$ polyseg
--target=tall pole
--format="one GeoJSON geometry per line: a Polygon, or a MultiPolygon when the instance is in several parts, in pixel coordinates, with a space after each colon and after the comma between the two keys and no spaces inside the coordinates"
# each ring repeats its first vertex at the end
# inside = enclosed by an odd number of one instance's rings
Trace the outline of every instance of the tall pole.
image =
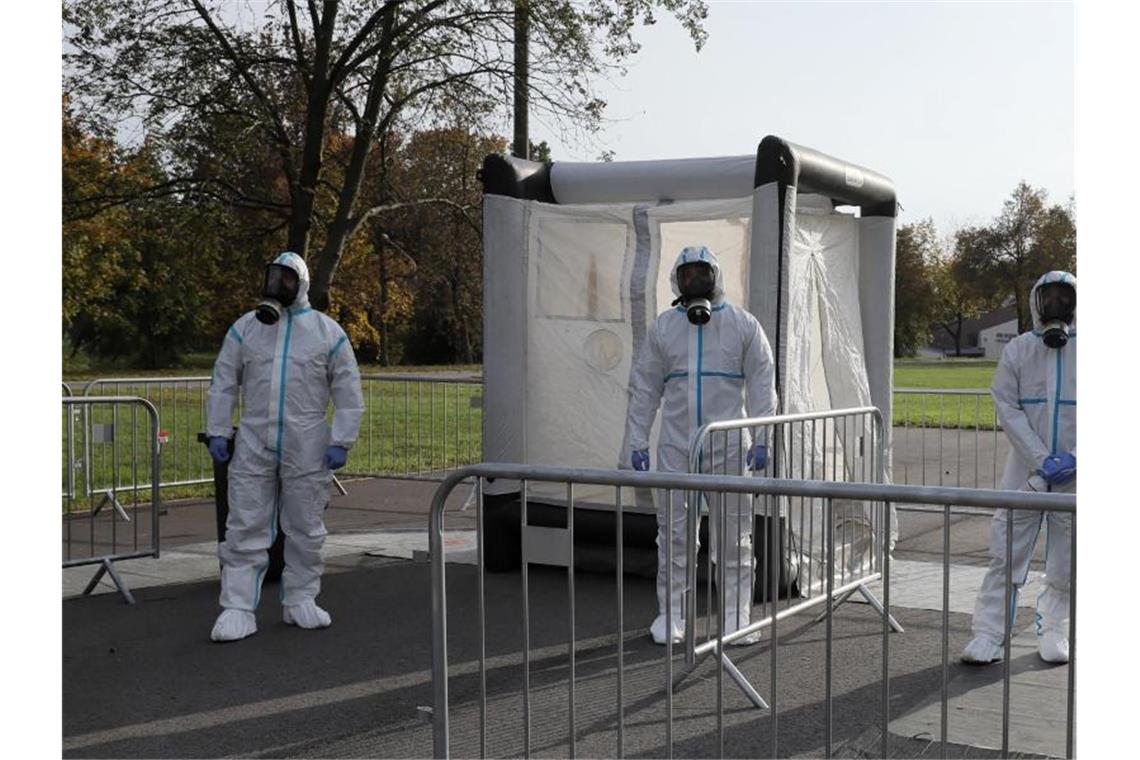
{"type": "Polygon", "coordinates": [[[528,0],[515,0],[514,23],[514,128],[513,155],[525,159],[529,159],[528,108],[528,0]]]}

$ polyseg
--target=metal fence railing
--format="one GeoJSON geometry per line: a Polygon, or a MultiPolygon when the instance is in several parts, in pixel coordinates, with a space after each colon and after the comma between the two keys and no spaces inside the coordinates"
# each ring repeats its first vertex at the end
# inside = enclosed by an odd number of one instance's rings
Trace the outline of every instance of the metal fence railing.
{"type": "Polygon", "coordinates": [[[996,488],[1000,483],[1000,474],[1009,451],[1009,444],[1001,429],[989,389],[896,388],[893,393],[892,481],[901,484],[996,488]]]}
{"type": "MultiPolygon", "coordinates": [[[[674,755],[674,679],[672,638],[663,650],[663,672],[659,686],[646,685],[644,657],[635,673],[627,675],[623,573],[622,487],[660,489],[663,493],[698,492],[713,497],[730,494],[772,498],[823,500],[829,513],[837,500],[881,504],[884,512],[897,502],[939,506],[944,514],[941,725],[944,756],[948,722],[950,515],[953,506],[1073,513],[1070,657],[1068,677],[1066,754],[1072,757],[1074,678],[1076,659],[1076,575],[1075,495],[860,483],[845,483],[716,475],[559,468],[527,465],[481,464],[449,473],[433,497],[429,531],[432,591],[433,756],[443,758],[453,755],[448,647],[465,644],[464,635],[474,635],[476,667],[463,665],[462,713],[472,719],[457,725],[467,742],[454,748],[455,755],[487,757],[490,739],[495,739],[493,756],[532,755],[532,726],[540,727],[543,753],[566,744],[574,757],[578,743],[603,733],[607,744],[591,743],[590,754],[624,756],[628,710],[664,703],[664,725],[651,727],[656,746],[638,749],[658,757],[674,755]],[[511,622],[488,614],[483,542],[483,487],[487,479],[519,480],[524,564],[521,573],[521,657],[499,655],[492,682],[488,680],[487,629],[493,624],[495,649],[502,652],[508,632],[517,630],[511,622]],[[578,485],[613,487],[615,497],[616,609],[587,609],[580,615],[575,609],[574,494],[578,485]],[[465,590],[454,603],[478,608],[465,614],[457,630],[449,634],[447,581],[444,550],[444,505],[455,486],[474,478],[476,501],[476,563],[473,594],[465,590]],[[531,564],[565,567],[568,592],[563,610],[548,603],[540,611],[540,620],[566,618],[565,658],[544,647],[540,683],[532,682],[531,597],[528,584],[531,564]],[[565,486],[568,505],[565,528],[533,527],[527,521],[528,486],[531,482],[565,486]],[[584,685],[616,692],[616,701],[593,694],[587,703],[578,705],[577,624],[580,616],[610,632],[592,638],[586,656],[584,685]],[[637,705],[629,704],[625,690],[634,685],[644,692],[637,705]],[[592,712],[589,726],[578,725],[576,706],[592,712]],[[503,696],[521,689],[521,700],[503,696]],[[606,716],[609,704],[615,704],[612,718],[606,716]]],[[[861,706],[855,719],[846,710],[843,720],[872,720],[881,730],[881,755],[890,757],[890,626],[891,562],[886,541],[889,531],[883,531],[882,562],[883,589],[878,711],[861,706]]],[[[685,722],[715,719],[715,731],[708,722],[690,731],[684,754],[725,756],[724,665],[717,665],[715,704],[686,705],[685,722]],[[715,738],[715,747],[696,745],[715,738]]],[[[796,731],[819,730],[826,757],[833,750],[833,604],[825,604],[823,716],[800,714],[796,731]]],[[[781,710],[780,671],[771,666],[770,704],[766,735],[752,723],[744,738],[752,743],[745,756],[780,757],[780,724],[781,710]]],[[[1009,755],[1011,658],[1006,657],[1003,676],[1002,754],[1009,755]]],[[[774,663],[784,642],[773,634],[768,649],[774,663]]],[[[837,558],[828,550],[826,578],[835,578],[837,558]]],[[[1012,620],[1007,616],[1004,651],[1011,652],[1012,620]]],[[[1012,564],[1007,564],[1006,585],[1007,602],[1012,596],[1012,564]]],[[[769,554],[767,573],[775,578],[777,554],[769,554]]],[[[495,596],[495,610],[503,614],[512,611],[495,596]]],[[[716,637],[717,652],[723,652],[724,635],[716,637]]],[[[838,593],[833,587],[820,603],[838,593]]]]}
{"type": "MultiPolygon", "coordinates": [[[[455,469],[481,460],[482,410],[482,382],[479,374],[447,375],[440,373],[362,375],[362,389],[366,409],[357,443],[353,448],[344,475],[437,480],[455,469]]],[[[197,437],[206,427],[206,398],[210,381],[208,376],[170,377],[100,378],[85,383],[80,395],[133,396],[147,399],[156,407],[161,422],[164,469],[161,488],[213,484],[213,466],[207,450],[197,437]]],[[[80,482],[85,493],[104,494],[110,487],[103,477],[107,468],[94,459],[100,452],[81,449],[83,470],[80,482]]],[[[64,382],[64,396],[69,395],[72,386],[64,382]]]]}
{"type": "MultiPolygon", "coordinates": [[[[163,450],[163,478],[160,488],[213,484],[213,465],[207,450],[198,440],[197,434],[206,429],[206,396],[210,381],[210,376],[185,376],[178,377],[99,378],[89,381],[82,389],[83,398],[98,395],[110,397],[131,396],[147,399],[155,408],[161,425],[160,437],[163,450]]],[[[86,450],[86,487],[88,494],[105,494],[111,485],[106,481],[106,465],[95,460],[99,450],[86,450]]]]}
{"type": "Polygon", "coordinates": [[[349,474],[400,478],[438,480],[457,468],[482,461],[482,378],[472,374],[451,376],[428,374],[368,374],[361,377],[366,410],[358,440],[352,451],[346,470],[349,474]]]}
{"type": "Polygon", "coordinates": [[[158,557],[160,546],[159,525],[161,468],[158,413],[153,404],[143,397],[63,397],[63,567],[97,564],[101,566],[83,593],[90,593],[105,573],[109,575],[127,602],[133,603],[133,597],[112,564],[132,558],[158,557]],[[89,463],[96,463],[99,468],[95,479],[107,486],[99,491],[79,488],[77,474],[91,474],[89,463]]]}
{"type": "MultiPolygon", "coordinates": [[[[361,377],[366,410],[358,441],[350,455],[345,474],[439,481],[453,470],[482,460],[482,381],[479,375],[420,374],[368,374],[361,377]]],[[[987,389],[895,389],[892,437],[892,481],[901,484],[996,488],[1008,449],[987,389]]],[[[163,431],[164,487],[211,484],[213,467],[206,449],[196,440],[206,423],[205,400],[210,377],[193,377],[101,378],[87,382],[81,390],[74,384],[63,383],[63,395],[129,395],[148,399],[157,408],[163,431]]],[[[108,484],[84,478],[85,488],[104,493],[108,484]]],[[[98,464],[85,459],[89,472],[99,472],[98,464]]]]}

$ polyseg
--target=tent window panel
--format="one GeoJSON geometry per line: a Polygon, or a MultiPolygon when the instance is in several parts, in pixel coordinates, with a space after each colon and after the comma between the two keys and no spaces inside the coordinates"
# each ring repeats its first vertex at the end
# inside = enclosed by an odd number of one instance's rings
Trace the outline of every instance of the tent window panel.
{"type": "Polygon", "coordinates": [[[657,303],[660,311],[674,300],[670,282],[671,269],[676,258],[685,246],[706,245],[716,256],[723,271],[727,300],[738,305],[746,304],[750,231],[750,217],[734,217],[721,219],[690,221],[662,222],[659,227],[660,259],[657,288],[657,303]]]}
{"type": "Polygon", "coordinates": [[[625,266],[628,231],[628,225],[604,222],[592,222],[573,219],[541,219],[537,237],[539,249],[537,268],[537,308],[540,317],[605,322],[623,321],[623,295],[622,284],[625,266]]]}

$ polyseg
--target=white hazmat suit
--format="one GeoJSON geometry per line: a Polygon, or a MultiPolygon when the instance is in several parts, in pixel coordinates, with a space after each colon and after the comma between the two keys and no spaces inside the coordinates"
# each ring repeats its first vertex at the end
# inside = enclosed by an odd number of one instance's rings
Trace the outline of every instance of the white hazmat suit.
{"type": "MultiPolygon", "coordinates": [[[[715,278],[711,318],[706,325],[691,324],[682,305],[662,312],[650,326],[631,375],[626,437],[631,451],[648,450],[651,427],[661,406],[661,420],[657,452],[657,470],[665,472],[688,472],[690,442],[701,426],[709,422],[775,414],[777,401],[771,347],[757,319],[747,311],[725,301],[723,275],[716,257],[705,247],[689,247],[679,255],[670,274],[674,294],[680,296],[677,269],[699,256],[713,267],[715,278]]],[[[656,642],[666,643],[667,598],[671,589],[671,628],[674,641],[683,637],[682,595],[686,582],[686,506],[683,492],[673,492],[671,521],[668,494],[661,491],[656,502],[658,562],[657,585],[658,615],[650,629],[656,642]],[[668,542],[672,540],[673,566],[667,569],[668,542]]],[[[753,517],[748,498],[727,493],[724,497],[726,525],[724,633],[730,633],[750,623],[754,564],[752,544],[753,517]]],[[[741,440],[732,435],[728,445],[716,447],[716,461],[703,463],[706,471],[739,473],[743,450],[752,445],[746,430],[741,440]]],[[[718,510],[714,509],[710,524],[714,561],[717,554],[718,510]]]]}
{"type": "Polygon", "coordinates": [[[218,551],[222,566],[220,604],[224,609],[212,633],[213,640],[234,640],[256,632],[254,616],[279,518],[285,537],[281,595],[285,621],[307,627],[326,627],[332,619],[315,604],[323,568],[321,553],[326,532],[321,515],[329,500],[332,475],[324,459],[329,445],[350,448],[356,439],[364,410],[358,366],[344,330],[331,318],[311,308],[308,303],[309,273],[303,258],[294,253],[284,253],[274,261],[296,270],[300,282],[297,297],[274,325],[262,324],[251,310],[238,319],[229,330],[215,364],[207,401],[207,435],[229,438],[232,433],[232,416],[241,391],[241,417],[229,470],[229,511],[225,538],[218,551]],[[325,418],[330,398],[334,406],[331,429],[325,418]]]}
{"type": "MultiPolygon", "coordinates": [[[[1029,297],[1034,330],[1017,336],[1006,345],[990,387],[999,419],[1012,447],[1000,486],[1006,490],[1046,490],[1038,471],[1046,457],[1076,452],[1076,319],[1074,310],[1067,344],[1060,348],[1049,348],[1042,340],[1043,323],[1037,307],[1037,290],[1050,282],[1064,282],[1076,287],[1076,279],[1067,272],[1049,272],[1038,279],[1029,297]]],[[[1036,601],[1036,628],[1040,656],[1048,662],[1068,662],[1072,514],[1013,511],[1012,557],[1007,557],[1007,510],[996,511],[991,526],[991,561],[977,596],[973,621],[973,638],[962,654],[963,661],[983,664],[1003,657],[1006,563],[1011,560],[1013,584],[1009,616],[1015,615],[1019,589],[1024,585],[1042,523],[1046,529],[1045,588],[1036,601]]],[[[1050,490],[1076,493],[1076,478],[1050,490]]]]}

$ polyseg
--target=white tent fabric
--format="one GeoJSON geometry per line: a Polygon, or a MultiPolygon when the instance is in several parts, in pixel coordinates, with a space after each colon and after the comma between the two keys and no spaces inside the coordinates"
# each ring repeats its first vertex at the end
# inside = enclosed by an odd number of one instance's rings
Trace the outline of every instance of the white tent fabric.
{"type": "MultiPolygon", "coordinates": [[[[872,406],[864,354],[858,290],[859,242],[857,220],[851,216],[799,208],[787,271],[789,293],[786,386],[783,411],[790,413],[872,406]]],[[[810,427],[792,426],[790,452],[780,469],[787,477],[845,481],[865,480],[872,476],[866,456],[850,443],[862,436],[868,447],[872,437],[871,425],[852,419],[845,424],[840,434],[824,425],[810,427]]],[[[825,589],[826,541],[823,500],[792,500],[783,507],[799,550],[800,593],[810,596],[825,589]]],[[[845,567],[836,567],[836,581],[865,573],[869,568],[874,519],[870,503],[835,500],[833,504],[834,537],[838,546],[835,555],[845,567]]]]}
{"type": "MultiPolygon", "coordinates": [[[[790,186],[781,206],[776,183],[750,189],[754,159],[732,158],[697,162],[639,162],[576,173],[574,165],[555,163],[550,177],[557,205],[487,194],[484,201],[485,303],[484,360],[484,459],[488,461],[608,468],[628,465],[628,445],[623,439],[631,364],[651,321],[672,302],[668,266],[685,245],[707,245],[716,253],[726,274],[727,298],[756,314],[778,353],[782,410],[788,413],[875,405],[882,409],[889,429],[890,405],[894,219],[835,213],[828,199],[797,194],[790,186]],[[696,170],[699,182],[686,184],[681,180],[696,170]],[[730,190],[749,196],[720,197],[730,190]],[[717,185],[718,170],[730,178],[717,185]],[[612,183],[598,183],[603,171],[612,183]]],[[[819,590],[823,581],[823,504],[781,503],[801,567],[801,594],[819,590]]],[[[844,573],[866,570],[874,523],[868,505],[835,503],[836,538],[843,543],[844,573]]],[[[870,477],[870,465],[854,447],[836,459],[815,456],[824,441],[799,441],[815,452],[804,466],[799,459],[780,463],[779,477],[823,477],[842,480],[870,477]]],[[[574,491],[576,506],[608,508],[615,502],[614,489],[578,487],[574,491]]],[[[529,484],[530,498],[565,504],[566,487],[529,484]]],[[[623,494],[623,503],[652,512],[652,494],[623,494]]],[[[517,492],[519,484],[498,480],[487,485],[487,493],[517,492]]],[[[655,425],[650,451],[657,447],[655,425]]]]}

